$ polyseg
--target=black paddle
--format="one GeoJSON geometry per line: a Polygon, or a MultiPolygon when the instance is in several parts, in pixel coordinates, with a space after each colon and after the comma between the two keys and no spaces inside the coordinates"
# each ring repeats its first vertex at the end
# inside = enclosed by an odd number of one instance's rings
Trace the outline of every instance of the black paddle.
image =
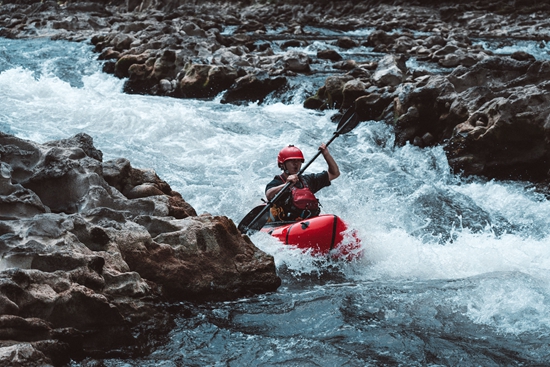
{"type": "MultiPolygon", "coordinates": [[[[269,217],[268,210],[282,195],[291,185],[291,182],[287,182],[279,192],[268,202],[266,204],[260,205],[251,210],[241,221],[238,226],[238,229],[243,233],[247,233],[251,230],[258,231],[266,224],[269,217]]],[[[327,148],[339,135],[348,133],[356,127],[360,121],[355,112],[355,111],[352,105],[341,117],[336,130],[330,140],[325,144],[327,148]]],[[[305,171],[322,152],[319,150],[310,161],[307,162],[301,169],[298,175],[302,175],[305,171]]]]}

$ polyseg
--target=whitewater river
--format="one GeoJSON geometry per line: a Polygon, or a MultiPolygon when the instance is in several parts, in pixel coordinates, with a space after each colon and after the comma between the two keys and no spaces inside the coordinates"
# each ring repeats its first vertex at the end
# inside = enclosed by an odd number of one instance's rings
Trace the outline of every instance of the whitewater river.
{"type": "MultiPolygon", "coordinates": [[[[105,359],[106,366],[528,366],[550,364],[550,202],[525,184],[464,179],[451,174],[442,148],[394,147],[392,130],[381,122],[367,121],[329,146],[342,172],[341,177],[319,193],[324,212],[338,214],[360,233],[365,255],[359,262],[343,263],[321,261],[281,245],[267,234],[255,234],[251,239],[261,249],[273,255],[283,283],[278,292],[246,299],[195,306],[184,303],[172,306],[178,326],[146,355],[129,360],[105,359]]],[[[215,101],[189,100],[122,94],[123,81],[103,73],[89,45],[47,41],[20,41],[0,39],[0,131],[39,142],[69,137],[82,131],[92,136],[96,147],[104,153],[104,160],[125,157],[137,168],[152,168],[198,211],[227,216],[237,222],[261,200],[266,183],[277,173],[276,153],[288,143],[301,147],[307,159],[314,154],[319,144],[330,139],[336,127],[330,118],[336,111],[317,112],[302,108],[302,101],[320,85],[302,83],[283,96],[260,105],[232,106],[215,101]]],[[[321,157],[307,170],[312,173],[326,168],[321,157]]]]}

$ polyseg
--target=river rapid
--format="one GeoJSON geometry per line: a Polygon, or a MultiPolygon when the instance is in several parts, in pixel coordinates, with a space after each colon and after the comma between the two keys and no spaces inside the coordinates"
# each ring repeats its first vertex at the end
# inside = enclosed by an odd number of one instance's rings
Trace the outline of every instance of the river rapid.
{"type": "MultiPolygon", "coordinates": [[[[550,364],[550,202],[526,183],[489,181],[452,175],[442,148],[394,147],[392,129],[381,122],[367,121],[332,143],[330,149],[343,175],[319,193],[323,212],[337,214],[358,231],[365,257],[349,263],[317,259],[281,244],[265,233],[253,234],[251,239],[259,248],[273,255],[283,284],[277,292],[246,299],[197,305],[183,303],[170,306],[176,318],[176,327],[152,346],[149,353],[130,360],[104,359],[105,366],[532,366],[550,364]]],[[[123,81],[104,73],[89,44],[42,40],[0,40],[0,131],[42,143],[84,132],[92,136],[105,161],[125,156],[136,168],[151,168],[199,212],[227,216],[236,222],[261,201],[266,183],[277,173],[276,153],[288,143],[301,147],[307,159],[335,132],[334,110],[321,112],[303,109],[302,103],[324,80],[302,80],[286,92],[263,103],[240,106],[221,104],[218,100],[188,100],[123,94],[123,81]]],[[[310,166],[308,173],[326,169],[321,157],[310,166]]]]}

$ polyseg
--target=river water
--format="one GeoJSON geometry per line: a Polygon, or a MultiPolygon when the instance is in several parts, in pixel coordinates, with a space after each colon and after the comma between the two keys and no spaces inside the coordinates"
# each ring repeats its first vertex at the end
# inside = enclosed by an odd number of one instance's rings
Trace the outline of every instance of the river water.
{"type": "MultiPolygon", "coordinates": [[[[278,292],[230,302],[172,305],[177,326],[146,355],[129,360],[104,359],[105,366],[532,366],[550,364],[550,202],[527,184],[466,179],[451,174],[442,148],[394,147],[392,130],[382,122],[368,121],[333,142],[330,149],[343,175],[319,193],[324,212],[337,214],[359,232],[365,257],[350,263],[324,261],[284,246],[266,234],[254,234],[251,239],[259,248],[273,255],[283,283],[278,292]]],[[[123,81],[101,72],[101,66],[87,44],[42,40],[0,40],[0,131],[39,142],[69,137],[82,131],[90,134],[106,160],[125,156],[137,168],[152,168],[190,203],[197,211],[226,216],[237,222],[251,209],[260,203],[266,183],[277,173],[276,154],[286,144],[296,144],[308,158],[314,155],[319,144],[330,139],[336,127],[330,118],[336,111],[316,112],[302,108],[303,100],[320,86],[304,80],[287,92],[260,105],[235,106],[222,104],[218,101],[190,100],[122,94],[123,81]]],[[[312,173],[326,168],[320,158],[307,170],[312,173]]]]}

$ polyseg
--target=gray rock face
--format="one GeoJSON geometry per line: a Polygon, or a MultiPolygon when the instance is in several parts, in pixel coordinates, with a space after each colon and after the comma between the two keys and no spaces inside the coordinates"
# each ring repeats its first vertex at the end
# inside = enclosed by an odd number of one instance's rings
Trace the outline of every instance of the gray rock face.
{"type": "Polygon", "coordinates": [[[11,342],[0,342],[0,360],[8,365],[17,359],[38,365],[65,363],[70,356],[100,352],[135,344],[132,330],[145,319],[154,320],[151,326],[161,330],[166,324],[167,315],[154,304],[160,300],[181,301],[222,300],[276,290],[280,283],[272,257],[258,250],[246,236],[241,235],[232,221],[226,217],[196,214],[195,210],[151,170],[133,168],[126,158],[102,163],[102,153],[94,147],[91,136],[79,134],[69,139],[39,144],[23,140],[7,134],[0,134],[0,337],[11,342]]]}

